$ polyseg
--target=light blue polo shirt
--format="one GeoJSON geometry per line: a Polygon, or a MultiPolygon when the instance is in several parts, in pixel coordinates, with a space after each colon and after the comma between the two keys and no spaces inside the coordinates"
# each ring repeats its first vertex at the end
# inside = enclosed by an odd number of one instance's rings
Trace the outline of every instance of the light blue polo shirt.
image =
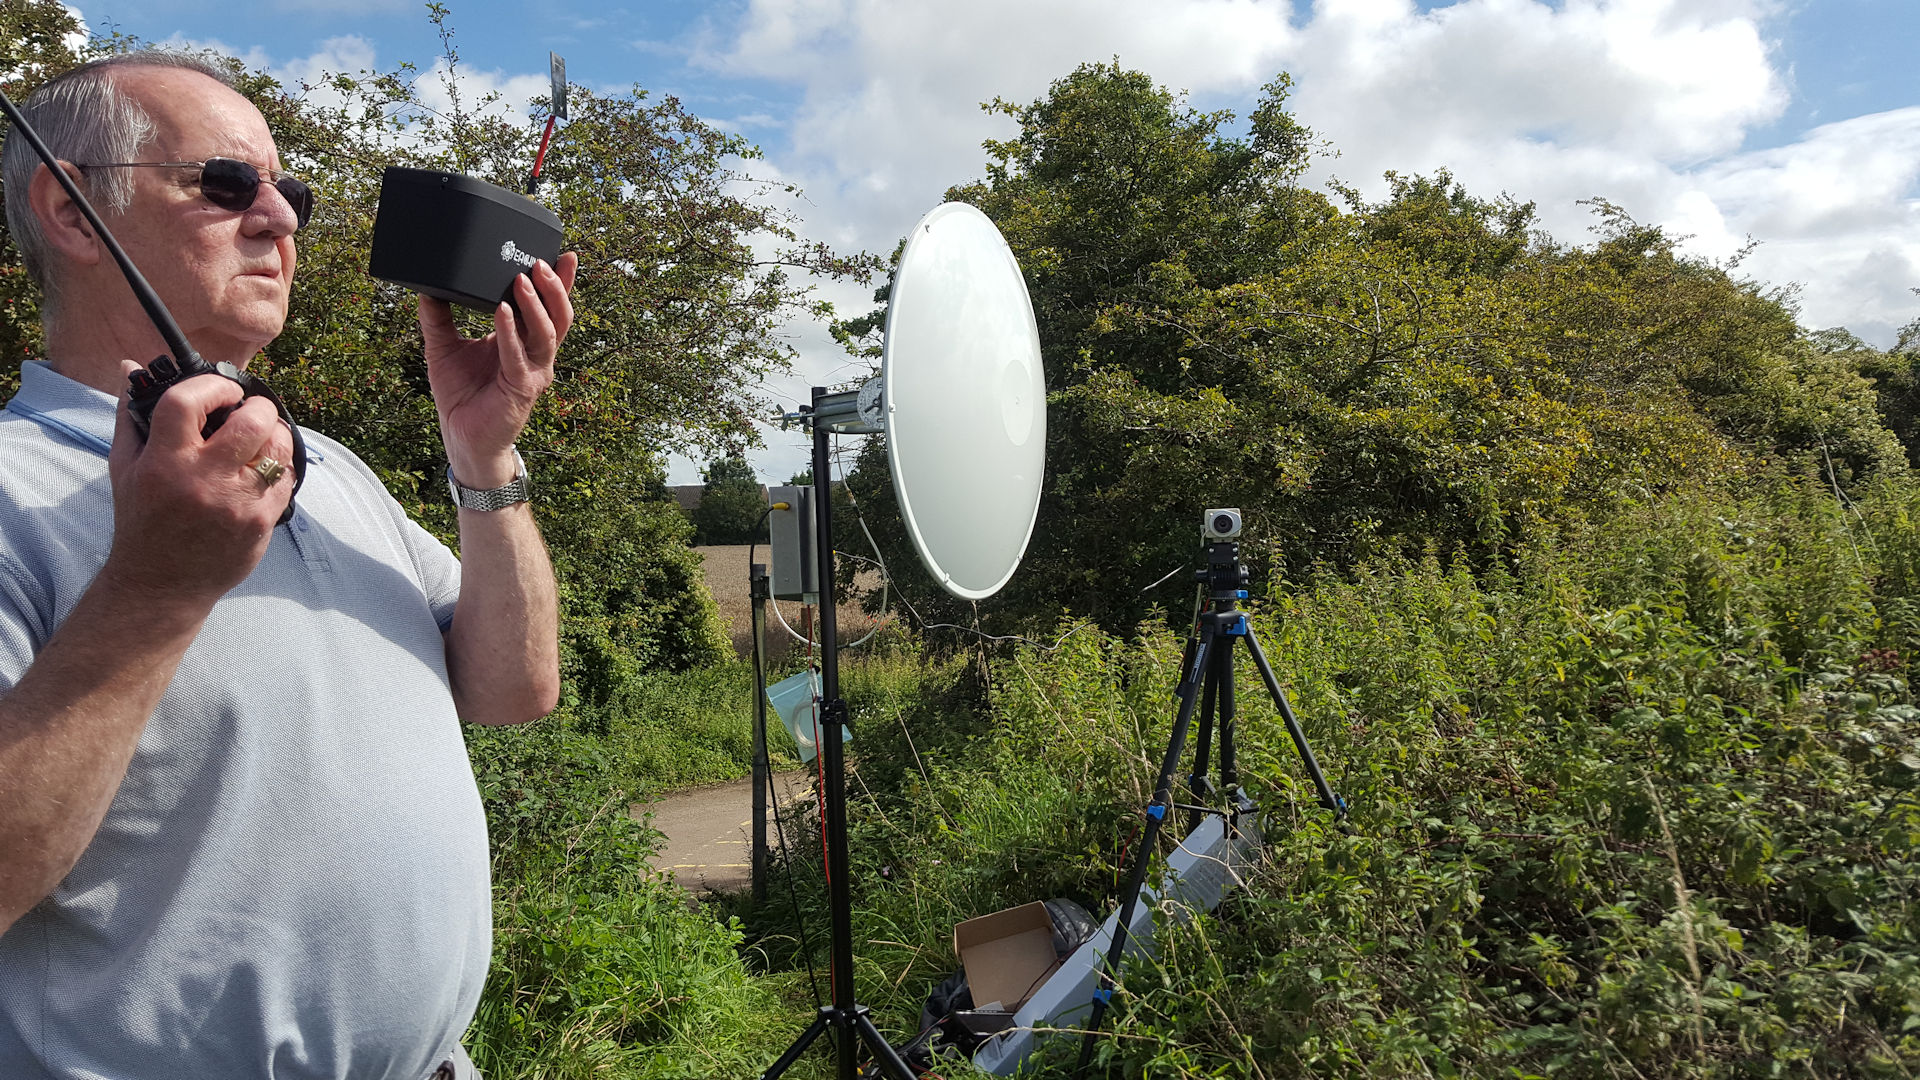
{"type": "MultiPolygon", "coordinates": [[[[408,519],[368,467],[337,443],[302,429],[312,459],[294,519],[276,529],[261,565],[214,608],[145,729],[126,777],[92,843],[57,890],[0,936],[0,1076],[10,1080],[207,1080],[217,1078],[421,1080],[448,1056],[474,1012],[492,947],[485,819],[450,694],[442,638],[459,591],[459,565],[449,550],[408,519]]],[[[113,537],[106,454],[113,435],[115,400],[36,363],[25,365],[21,390],[0,414],[0,693],[15,684],[97,574],[113,537]]]]}

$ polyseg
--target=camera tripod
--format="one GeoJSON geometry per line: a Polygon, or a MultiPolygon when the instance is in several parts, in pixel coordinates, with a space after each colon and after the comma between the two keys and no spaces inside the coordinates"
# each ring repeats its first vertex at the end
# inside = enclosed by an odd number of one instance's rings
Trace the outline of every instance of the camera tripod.
{"type": "Polygon", "coordinates": [[[1236,717],[1233,646],[1236,639],[1244,642],[1288,730],[1322,805],[1340,820],[1348,808],[1329,785],[1245,614],[1237,603],[1247,597],[1248,570],[1240,560],[1238,543],[1209,536],[1205,549],[1206,567],[1196,573],[1202,597],[1183,655],[1181,680],[1175,691],[1177,711],[1114,930],[1113,939],[1104,960],[1075,1074],[1084,1077],[1117,980],[1131,925],[1160,831],[1173,811],[1187,811],[1189,832],[1207,814],[1222,814],[1229,839],[1239,835],[1241,820],[1257,810],[1238,782],[1235,723],[1236,717]],[[1192,803],[1173,802],[1172,786],[1197,703],[1201,717],[1193,769],[1187,780],[1192,803]],[[1220,788],[1207,776],[1210,752],[1218,737],[1220,788]],[[1209,804],[1225,789],[1225,809],[1209,804]]]}

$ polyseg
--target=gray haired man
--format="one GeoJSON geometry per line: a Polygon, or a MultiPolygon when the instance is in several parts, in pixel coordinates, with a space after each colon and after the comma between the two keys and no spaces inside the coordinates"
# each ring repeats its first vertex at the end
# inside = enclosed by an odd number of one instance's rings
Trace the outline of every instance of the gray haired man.
{"type": "MultiPolygon", "coordinates": [[[[473,1072],[458,1042],[476,1007],[490,956],[490,894],[484,817],[457,721],[511,725],[544,715],[558,698],[556,604],[551,567],[528,506],[516,443],[572,320],[573,256],[523,275],[484,338],[462,338],[443,303],[423,300],[419,311],[432,390],[461,507],[459,558],[409,521],[366,466],[336,442],[303,431],[311,462],[295,515],[276,527],[290,496],[291,435],[268,404],[221,378],[183,381],[158,402],[144,441],[130,425],[123,394],[128,372],[165,350],[96,234],[19,137],[7,137],[4,165],[8,225],[45,297],[46,358],[23,366],[21,391],[0,412],[0,1075],[12,1080],[248,1077],[424,1080],[473,1072]],[[201,436],[208,414],[234,407],[215,433],[201,436]]],[[[34,93],[25,110],[207,360],[243,366],[282,330],[310,191],[284,174],[265,121],[218,68],[185,56],[125,55],[65,74],[34,93]]]]}

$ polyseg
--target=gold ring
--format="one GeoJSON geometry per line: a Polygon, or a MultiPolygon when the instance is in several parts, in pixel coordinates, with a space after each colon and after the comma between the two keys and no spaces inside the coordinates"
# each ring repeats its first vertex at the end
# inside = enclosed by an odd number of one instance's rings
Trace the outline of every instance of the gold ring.
{"type": "Polygon", "coordinates": [[[269,488],[275,484],[285,472],[285,467],[279,461],[263,454],[246,464],[256,473],[264,484],[269,488]]]}

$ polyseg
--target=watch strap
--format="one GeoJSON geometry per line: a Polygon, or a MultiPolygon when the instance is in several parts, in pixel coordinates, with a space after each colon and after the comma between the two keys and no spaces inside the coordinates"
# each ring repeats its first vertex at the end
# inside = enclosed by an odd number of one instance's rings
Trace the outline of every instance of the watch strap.
{"type": "Polygon", "coordinates": [[[447,470],[447,478],[452,499],[459,508],[490,512],[531,500],[531,487],[524,460],[515,447],[513,453],[517,471],[514,480],[504,486],[488,489],[473,489],[462,486],[455,477],[450,464],[447,470]]]}

